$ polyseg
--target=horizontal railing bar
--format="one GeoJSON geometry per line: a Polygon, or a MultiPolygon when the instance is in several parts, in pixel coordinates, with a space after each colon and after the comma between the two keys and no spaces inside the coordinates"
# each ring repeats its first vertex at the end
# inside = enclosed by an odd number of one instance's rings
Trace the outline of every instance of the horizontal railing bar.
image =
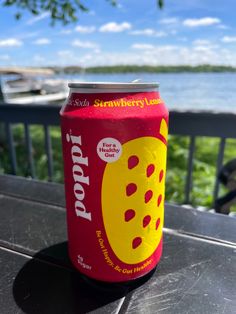
{"type": "Polygon", "coordinates": [[[38,105],[34,104],[30,105],[22,105],[4,104],[0,103],[0,121],[11,123],[19,123],[34,124],[38,124],[59,125],[60,121],[59,113],[61,106],[59,105],[38,105]]]}
{"type": "MultiPolygon", "coordinates": [[[[170,117],[169,130],[170,134],[192,136],[190,135],[198,136],[217,137],[236,138],[236,113],[213,112],[201,111],[197,112],[185,111],[180,111],[170,110],[170,117]]],[[[60,121],[59,112],[62,105],[51,105],[47,104],[43,105],[36,104],[28,105],[22,105],[6,104],[0,103],[0,121],[11,123],[45,124],[52,125],[59,125],[60,121]]]]}
{"type": "Polygon", "coordinates": [[[208,112],[204,111],[198,112],[182,111],[184,112],[174,111],[170,111],[170,117],[169,130],[170,134],[190,136],[192,135],[196,136],[219,137],[232,138],[236,138],[236,113],[232,113],[208,112]]]}
{"type": "MultiPolygon", "coordinates": [[[[217,112],[197,111],[184,111],[170,110],[169,127],[169,133],[171,134],[190,137],[190,143],[188,165],[188,172],[186,180],[185,193],[185,202],[189,204],[191,197],[192,183],[193,160],[195,145],[195,138],[203,136],[210,137],[221,138],[216,168],[216,174],[222,166],[223,160],[225,143],[225,139],[232,138],[236,138],[236,113],[217,112]]],[[[6,126],[6,132],[9,148],[10,159],[12,168],[12,173],[16,173],[17,169],[17,163],[13,137],[11,128],[11,124],[20,123],[25,124],[25,133],[28,152],[30,151],[29,163],[32,176],[34,176],[34,165],[32,156],[32,151],[31,140],[28,125],[40,125],[44,127],[45,135],[44,139],[47,157],[48,176],[51,181],[53,177],[53,159],[49,126],[60,126],[60,117],[59,112],[62,105],[53,105],[45,104],[41,105],[37,104],[26,105],[12,104],[5,104],[0,101],[0,123],[3,122],[6,126]]],[[[213,199],[214,199],[218,196],[219,186],[219,182],[216,180],[213,199]]]]}

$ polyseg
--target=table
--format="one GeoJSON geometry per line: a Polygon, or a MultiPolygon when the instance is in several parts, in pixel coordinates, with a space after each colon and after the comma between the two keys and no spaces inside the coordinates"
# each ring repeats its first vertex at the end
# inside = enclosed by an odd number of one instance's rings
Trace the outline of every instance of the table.
{"type": "Polygon", "coordinates": [[[100,284],[88,281],[71,266],[67,253],[67,238],[66,233],[64,191],[63,185],[52,183],[46,183],[18,177],[0,175],[0,310],[0,314],[19,313],[41,314],[80,313],[176,313],[221,313],[236,313],[236,219],[224,215],[208,213],[167,204],[165,208],[164,247],[163,256],[160,263],[152,275],[131,286],[118,284],[112,286],[108,284],[100,284]]]}

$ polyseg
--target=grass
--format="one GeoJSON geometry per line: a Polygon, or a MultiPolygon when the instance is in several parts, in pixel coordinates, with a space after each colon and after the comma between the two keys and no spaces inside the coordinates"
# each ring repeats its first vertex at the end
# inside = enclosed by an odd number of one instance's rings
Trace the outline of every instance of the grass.
{"type": "MultiPolygon", "coordinates": [[[[193,206],[201,206],[212,207],[212,196],[215,183],[217,158],[219,143],[219,139],[215,138],[198,137],[196,143],[194,156],[193,179],[193,189],[190,196],[193,206]]],[[[166,182],[166,200],[180,204],[185,202],[184,198],[185,182],[187,170],[189,138],[181,136],[169,136],[168,145],[167,175],[166,182]]],[[[44,132],[41,126],[33,125],[29,127],[32,140],[34,165],[37,179],[42,180],[48,180],[47,167],[47,156],[45,152],[44,141],[44,132]]],[[[18,165],[17,175],[29,177],[30,173],[27,157],[27,152],[25,143],[24,130],[22,125],[15,125],[13,129],[13,133],[18,165]]],[[[50,127],[50,133],[52,146],[53,160],[53,181],[63,183],[62,155],[61,148],[61,135],[59,127],[50,127]]],[[[11,173],[9,154],[6,140],[2,135],[0,138],[0,154],[1,158],[0,169],[0,173],[11,173]]],[[[224,163],[236,157],[236,139],[228,139],[226,143],[224,163]]],[[[226,193],[225,189],[221,188],[220,193],[226,193]]],[[[4,129],[0,125],[0,131],[4,129]]],[[[0,132],[1,135],[5,132],[0,132]]]]}

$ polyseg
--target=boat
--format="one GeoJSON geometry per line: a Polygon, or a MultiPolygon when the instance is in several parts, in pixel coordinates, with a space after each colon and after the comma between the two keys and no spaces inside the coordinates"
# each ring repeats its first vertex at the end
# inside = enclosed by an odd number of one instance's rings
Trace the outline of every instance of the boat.
{"type": "Polygon", "coordinates": [[[68,85],[66,80],[60,79],[55,78],[55,74],[53,70],[49,69],[38,69],[20,68],[16,67],[14,68],[0,68],[0,76],[1,80],[0,89],[0,100],[6,103],[23,104],[33,104],[31,103],[46,104],[55,102],[58,103],[62,103],[66,98],[68,94],[68,85]]]}

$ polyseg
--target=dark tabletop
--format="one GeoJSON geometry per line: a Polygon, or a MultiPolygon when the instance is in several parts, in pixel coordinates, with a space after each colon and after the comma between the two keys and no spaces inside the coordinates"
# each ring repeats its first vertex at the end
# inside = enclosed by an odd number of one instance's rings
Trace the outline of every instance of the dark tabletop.
{"type": "Polygon", "coordinates": [[[173,313],[178,314],[193,313],[236,314],[236,218],[165,204],[164,251],[161,261],[155,271],[149,276],[131,285],[117,285],[101,284],[85,279],[72,267],[67,254],[67,244],[64,193],[64,189],[62,185],[51,183],[44,183],[12,176],[1,176],[0,177],[0,314],[23,313],[39,314],[94,313],[146,313],[173,313]]]}

